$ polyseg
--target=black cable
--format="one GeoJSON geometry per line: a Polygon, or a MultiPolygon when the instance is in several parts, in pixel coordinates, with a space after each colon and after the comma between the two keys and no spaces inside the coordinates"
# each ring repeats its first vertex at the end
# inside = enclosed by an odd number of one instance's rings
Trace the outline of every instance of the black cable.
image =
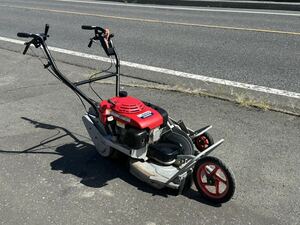
{"type": "Polygon", "coordinates": [[[90,88],[98,98],[102,101],[103,101],[103,100],[99,94],[94,90],[91,83],[89,83],[89,86],[90,88]]]}

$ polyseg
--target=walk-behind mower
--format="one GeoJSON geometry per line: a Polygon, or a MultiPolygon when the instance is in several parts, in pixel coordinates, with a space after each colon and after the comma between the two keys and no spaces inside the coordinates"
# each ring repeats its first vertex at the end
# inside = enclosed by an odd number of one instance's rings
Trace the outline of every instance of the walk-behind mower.
{"type": "Polygon", "coordinates": [[[108,57],[110,57],[115,66],[115,72],[95,76],[89,79],[77,82],[72,82],[59,71],[46,43],[48,36],[49,25],[46,24],[44,33],[33,34],[29,33],[18,33],[17,36],[23,38],[31,38],[30,42],[25,42],[24,55],[30,46],[42,47],[48,62],[43,66],[91,106],[87,113],[81,118],[97,150],[102,157],[110,157],[116,150],[128,156],[130,172],[139,179],[159,189],[167,187],[177,190],[179,194],[189,189],[194,181],[196,187],[204,199],[217,203],[223,203],[231,199],[235,190],[235,183],[233,174],[219,158],[207,156],[222,143],[223,139],[215,143],[207,131],[212,127],[208,126],[195,131],[187,127],[181,120],[177,121],[170,117],[163,108],[129,95],[124,91],[120,91],[120,62],[112,40],[114,35],[109,33],[109,30],[96,26],[81,26],[85,30],[92,30],[94,35],[90,40],[88,48],[95,42],[100,44],[108,57]],[[80,85],[89,84],[96,81],[113,77],[116,79],[115,96],[106,100],[96,101],[90,98],[78,88],[80,85]]]}

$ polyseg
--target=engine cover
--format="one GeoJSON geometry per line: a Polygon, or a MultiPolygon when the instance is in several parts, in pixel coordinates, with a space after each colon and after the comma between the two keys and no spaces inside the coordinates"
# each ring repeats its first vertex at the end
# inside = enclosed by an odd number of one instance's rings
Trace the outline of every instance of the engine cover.
{"type": "Polygon", "coordinates": [[[146,105],[141,101],[131,96],[124,97],[116,97],[112,98],[108,101],[105,100],[100,103],[100,108],[101,120],[105,125],[108,116],[113,116],[115,120],[116,120],[125,124],[129,124],[137,128],[141,129],[145,129],[147,128],[151,130],[162,125],[163,123],[163,117],[159,112],[152,108],[146,105]]]}

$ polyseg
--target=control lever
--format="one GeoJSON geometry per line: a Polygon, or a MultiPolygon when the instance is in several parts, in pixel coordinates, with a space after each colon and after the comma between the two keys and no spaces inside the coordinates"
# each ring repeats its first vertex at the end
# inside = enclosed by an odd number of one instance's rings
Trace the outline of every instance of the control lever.
{"type": "Polygon", "coordinates": [[[48,36],[49,38],[48,34],[49,28],[49,24],[46,24],[45,27],[45,34],[44,32],[45,36],[44,35],[43,39],[45,42],[48,36]]]}
{"type": "Polygon", "coordinates": [[[93,42],[93,38],[91,38],[89,43],[88,45],[89,49],[91,47],[93,42]]]}
{"type": "Polygon", "coordinates": [[[26,46],[23,52],[23,54],[24,56],[27,52],[31,44],[31,42],[26,42],[25,44],[26,46]]]}

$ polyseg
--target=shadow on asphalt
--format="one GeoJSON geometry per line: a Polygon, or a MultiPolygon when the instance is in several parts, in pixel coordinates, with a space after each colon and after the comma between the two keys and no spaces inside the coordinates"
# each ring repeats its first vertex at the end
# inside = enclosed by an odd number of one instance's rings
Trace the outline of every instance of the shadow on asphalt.
{"type": "MultiPolygon", "coordinates": [[[[81,179],[81,183],[89,187],[100,188],[108,184],[108,181],[119,178],[142,191],[154,195],[158,195],[164,197],[173,196],[177,195],[177,191],[167,188],[160,190],[158,190],[150,186],[139,180],[129,173],[128,166],[128,156],[118,152],[110,159],[101,157],[97,152],[94,146],[77,138],[75,134],[64,128],[59,126],[39,122],[28,118],[21,117],[35,126],[35,128],[39,128],[51,130],[57,130],[56,134],[43,140],[39,144],[22,151],[10,151],[0,150],[0,153],[29,154],[55,154],[61,156],[61,157],[50,163],[51,169],[59,171],[64,174],[73,174],[81,179]],[[70,137],[75,141],[73,142],[57,146],[54,152],[52,151],[40,151],[49,148],[45,145],[65,137],[70,137]]],[[[214,204],[202,198],[197,191],[191,189],[186,192],[183,195],[190,199],[215,207],[220,207],[220,204],[214,204]]]]}

